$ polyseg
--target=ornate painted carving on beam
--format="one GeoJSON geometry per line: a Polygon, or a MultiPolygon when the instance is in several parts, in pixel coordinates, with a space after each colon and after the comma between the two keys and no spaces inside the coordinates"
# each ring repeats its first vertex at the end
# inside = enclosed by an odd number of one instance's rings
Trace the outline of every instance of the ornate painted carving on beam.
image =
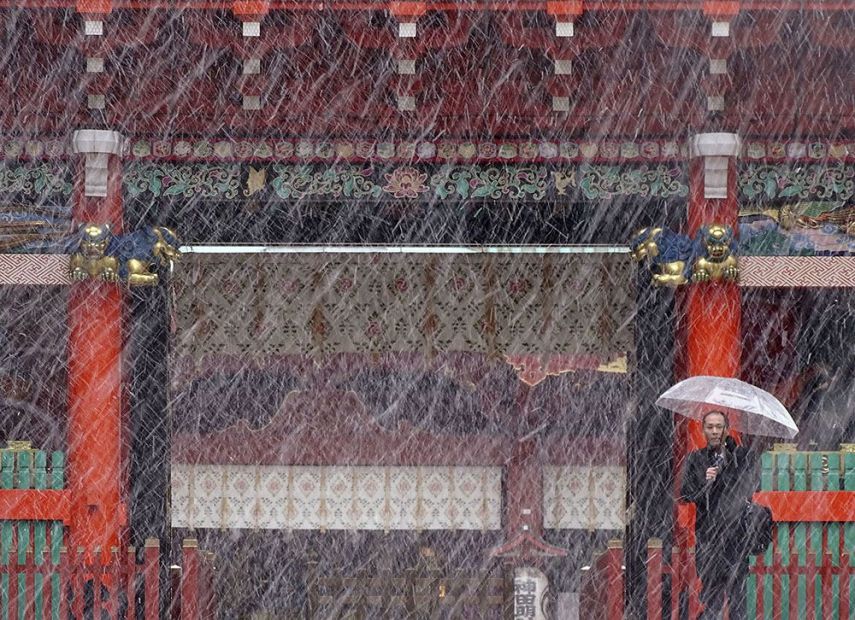
{"type": "Polygon", "coordinates": [[[24,163],[20,164],[0,163],[0,195],[9,195],[21,197],[70,196],[72,188],[71,173],[71,167],[63,164],[53,163],[24,163]]]}
{"type": "MultiPolygon", "coordinates": [[[[676,162],[688,156],[687,145],[671,140],[535,141],[506,140],[475,142],[463,140],[378,142],[341,140],[329,141],[302,139],[273,140],[262,138],[212,140],[208,138],[183,138],[179,139],[131,139],[122,157],[127,160],[197,162],[242,162],[322,163],[341,162],[408,163],[520,163],[582,163],[594,160],[617,163],[676,162]]],[[[740,155],[742,160],[764,164],[798,161],[813,163],[832,161],[849,163],[855,160],[855,145],[845,142],[753,141],[746,142],[740,155]]],[[[50,138],[21,139],[0,137],[0,158],[11,161],[39,161],[62,160],[72,155],[70,144],[65,140],[50,138]]]]}
{"type": "Polygon", "coordinates": [[[780,255],[799,256],[829,254],[855,254],[855,167],[843,164],[794,166],[788,165],[759,165],[751,164],[741,170],[739,180],[741,206],[739,216],[740,253],[744,255],[769,256],[780,255]]]}
{"type": "Polygon", "coordinates": [[[63,242],[70,232],[71,218],[69,203],[72,187],[70,167],[60,163],[0,163],[0,252],[15,251],[64,252],[63,242]]]}
{"type": "Polygon", "coordinates": [[[751,202],[770,202],[779,199],[799,200],[804,201],[815,200],[831,202],[843,205],[855,195],[855,167],[841,164],[833,165],[807,165],[803,166],[756,164],[749,164],[740,170],[738,183],[741,198],[751,202]]]}
{"type": "Polygon", "coordinates": [[[192,165],[165,163],[154,165],[147,164],[127,166],[124,177],[124,184],[131,197],[136,197],[145,194],[155,197],[170,197],[232,199],[238,197],[240,189],[240,167],[235,164],[196,164],[192,165]]]}
{"type": "Polygon", "coordinates": [[[557,195],[564,195],[568,193],[567,188],[578,188],[584,197],[590,200],[610,199],[615,196],[634,196],[666,198],[671,197],[684,197],[688,195],[688,187],[685,182],[684,171],[678,166],[668,166],[664,165],[629,167],[583,164],[577,169],[570,172],[553,172],[557,195]]]}
{"type": "Polygon", "coordinates": [[[593,164],[555,168],[538,164],[411,166],[387,166],[338,164],[326,167],[290,164],[274,164],[269,167],[232,164],[190,164],[136,162],[126,166],[125,186],[130,196],[142,200],[169,196],[218,200],[232,200],[250,196],[268,200],[313,200],[366,199],[448,201],[472,200],[537,202],[560,197],[581,200],[607,200],[617,196],[635,196],[647,198],[685,197],[689,192],[682,166],[650,165],[627,167],[593,164]]]}
{"type": "Polygon", "coordinates": [[[69,262],[69,275],[72,280],[79,281],[90,279],[98,279],[108,282],[122,282],[130,286],[153,286],[158,284],[159,278],[156,269],[180,258],[179,243],[174,233],[166,227],[150,227],[124,235],[113,236],[108,225],[87,224],[81,227],[77,252],[72,255],[69,262]]]}
{"type": "Polygon", "coordinates": [[[658,286],[679,286],[690,282],[737,281],[739,274],[737,259],[734,252],[736,248],[732,229],[727,226],[712,224],[701,228],[693,239],[665,228],[645,228],[638,232],[630,243],[630,249],[633,259],[638,262],[645,262],[651,272],[652,282],[658,286]]]}

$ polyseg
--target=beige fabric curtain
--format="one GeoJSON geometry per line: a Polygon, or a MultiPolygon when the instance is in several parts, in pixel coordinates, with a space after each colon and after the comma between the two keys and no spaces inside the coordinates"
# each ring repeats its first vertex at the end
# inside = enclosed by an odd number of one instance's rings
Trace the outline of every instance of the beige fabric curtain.
{"type": "Polygon", "coordinates": [[[243,255],[187,255],[176,269],[174,284],[177,331],[176,354],[196,359],[208,355],[320,355],[336,353],[420,353],[471,352],[492,355],[560,355],[592,357],[605,361],[627,354],[631,347],[631,317],[633,309],[632,264],[626,254],[311,254],[243,255]]]}

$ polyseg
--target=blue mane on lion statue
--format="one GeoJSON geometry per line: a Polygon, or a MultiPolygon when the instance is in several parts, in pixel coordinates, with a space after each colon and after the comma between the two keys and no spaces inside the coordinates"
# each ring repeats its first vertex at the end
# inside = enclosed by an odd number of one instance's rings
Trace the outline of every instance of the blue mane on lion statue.
{"type": "Polygon", "coordinates": [[[678,286],[687,283],[691,277],[692,264],[700,252],[698,242],[685,235],[676,233],[667,228],[649,227],[640,230],[633,237],[630,243],[630,251],[633,258],[636,262],[646,261],[652,273],[652,280],[655,285],[678,286]]]}
{"type": "Polygon", "coordinates": [[[69,265],[69,274],[72,280],[99,279],[110,282],[124,282],[131,286],[155,286],[159,280],[157,269],[179,259],[181,255],[179,249],[180,243],[174,232],[168,228],[159,226],[149,227],[124,235],[114,236],[108,225],[84,224],[80,229],[77,248],[71,257],[69,265]]]}

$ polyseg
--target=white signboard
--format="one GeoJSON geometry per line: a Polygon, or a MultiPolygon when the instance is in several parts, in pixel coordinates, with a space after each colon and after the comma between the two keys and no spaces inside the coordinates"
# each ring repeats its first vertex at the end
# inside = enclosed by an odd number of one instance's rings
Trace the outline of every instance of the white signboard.
{"type": "Polygon", "coordinates": [[[538,569],[531,567],[521,567],[514,570],[514,620],[546,620],[547,616],[544,609],[544,596],[548,584],[546,576],[538,569]]]}

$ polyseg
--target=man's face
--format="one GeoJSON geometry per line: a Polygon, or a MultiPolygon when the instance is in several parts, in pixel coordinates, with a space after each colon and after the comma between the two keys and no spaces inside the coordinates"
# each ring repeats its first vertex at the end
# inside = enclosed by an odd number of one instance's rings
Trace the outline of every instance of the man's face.
{"type": "Polygon", "coordinates": [[[703,431],[709,446],[717,449],[722,443],[726,435],[727,430],[727,426],[724,415],[717,413],[710,413],[705,418],[703,424],[703,431]]]}

